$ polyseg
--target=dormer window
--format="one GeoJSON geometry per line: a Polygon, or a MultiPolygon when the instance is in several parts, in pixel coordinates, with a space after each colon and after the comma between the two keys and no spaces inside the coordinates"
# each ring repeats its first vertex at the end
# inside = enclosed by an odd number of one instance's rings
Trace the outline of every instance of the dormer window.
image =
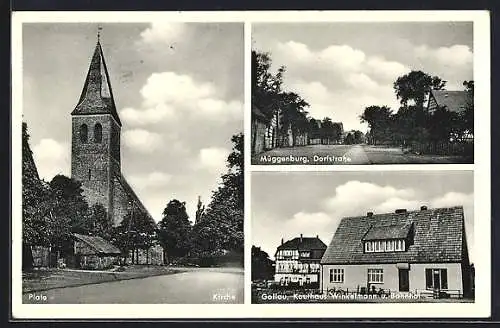
{"type": "Polygon", "coordinates": [[[414,231],[412,223],[402,223],[400,224],[385,226],[380,226],[374,225],[369,228],[362,240],[363,244],[364,252],[370,253],[383,252],[402,252],[407,250],[412,243],[414,231]]]}

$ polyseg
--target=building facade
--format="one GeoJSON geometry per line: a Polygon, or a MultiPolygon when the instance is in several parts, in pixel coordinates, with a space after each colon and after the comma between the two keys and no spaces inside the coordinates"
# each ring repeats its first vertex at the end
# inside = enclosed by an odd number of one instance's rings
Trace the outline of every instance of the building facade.
{"type": "Polygon", "coordinates": [[[275,254],[275,271],[274,280],[283,286],[318,286],[320,275],[320,261],[327,247],[318,237],[305,237],[301,234],[300,236],[285,242],[283,239],[275,254]]]}
{"type": "Polygon", "coordinates": [[[429,209],[424,206],[418,211],[409,212],[401,208],[393,213],[379,214],[375,215],[369,211],[366,216],[343,218],[332,240],[322,259],[321,287],[322,291],[335,290],[366,292],[383,290],[389,293],[399,293],[432,294],[438,292],[450,295],[469,296],[471,289],[471,271],[466,240],[463,207],[429,209]]]}
{"type": "Polygon", "coordinates": [[[109,76],[100,42],[98,41],[93,54],[88,72],[79,101],[71,114],[72,122],[71,177],[81,182],[84,195],[89,205],[99,203],[106,208],[110,219],[115,226],[119,225],[125,215],[132,211],[138,211],[151,218],[145,207],[127,182],[121,171],[120,137],[122,124],[117,113],[109,76]]]}

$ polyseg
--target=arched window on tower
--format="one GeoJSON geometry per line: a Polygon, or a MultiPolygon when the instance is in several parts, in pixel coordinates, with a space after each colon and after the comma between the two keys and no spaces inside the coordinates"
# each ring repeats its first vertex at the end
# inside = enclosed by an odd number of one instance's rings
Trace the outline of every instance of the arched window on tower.
{"type": "Polygon", "coordinates": [[[87,143],[88,141],[88,128],[86,124],[82,124],[80,128],[80,139],[82,143],[87,143]]]}
{"type": "Polygon", "coordinates": [[[96,123],[95,127],[94,128],[94,142],[97,143],[101,143],[102,141],[102,125],[100,123],[96,123]]]}

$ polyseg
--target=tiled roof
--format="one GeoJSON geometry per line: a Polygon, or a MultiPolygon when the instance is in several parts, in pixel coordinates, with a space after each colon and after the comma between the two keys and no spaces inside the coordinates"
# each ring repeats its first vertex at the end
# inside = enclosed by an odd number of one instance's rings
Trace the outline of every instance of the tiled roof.
{"type": "Polygon", "coordinates": [[[400,224],[381,226],[377,225],[370,227],[368,231],[362,239],[367,241],[370,240],[396,239],[407,238],[411,228],[411,224],[402,223],[400,224]]]}
{"type": "MultiPolygon", "coordinates": [[[[399,213],[375,214],[371,216],[351,217],[342,219],[321,261],[322,264],[351,264],[374,263],[395,263],[399,262],[416,263],[445,262],[461,262],[464,251],[466,255],[467,249],[463,250],[463,237],[465,239],[463,207],[457,207],[432,209],[399,213]],[[364,253],[363,239],[370,230],[375,228],[374,235],[381,236],[382,227],[393,226],[397,227],[408,226],[413,224],[413,242],[406,252],[364,253]]],[[[393,234],[399,233],[397,228],[391,228],[393,234]]]]}
{"type": "Polygon", "coordinates": [[[293,239],[285,242],[276,249],[281,250],[286,249],[295,250],[301,250],[326,249],[327,247],[319,238],[315,237],[297,237],[293,239]]]}
{"type": "Polygon", "coordinates": [[[120,254],[121,252],[120,250],[109,242],[102,238],[98,236],[93,236],[78,234],[74,233],[73,236],[77,239],[85,243],[89,246],[97,252],[95,253],[110,254],[120,254]]]}
{"type": "Polygon", "coordinates": [[[465,91],[456,91],[436,90],[432,90],[431,92],[439,107],[440,106],[445,106],[449,111],[456,112],[460,112],[464,110],[466,106],[469,101],[469,94],[465,91]]]}
{"type": "Polygon", "coordinates": [[[149,212],[143,204],[132,188],[128,183],[124,176],[120,173],[121,174],[115,174],[115,177],[122,186],[124,189],[128,197],[132,198],[132,200],[141,212],[146,215],[149,219],[153,220],[153,219],[149,212]]]}
{"type": "Polygon", "coordinates": [[[110,82],[109,76],[100,43],[98,42],[95,49],[90,65],[89,69],[79,101],[71,115],[99,114],[111,114],[121,127],[121,122],[117,113],[110,82]]]}

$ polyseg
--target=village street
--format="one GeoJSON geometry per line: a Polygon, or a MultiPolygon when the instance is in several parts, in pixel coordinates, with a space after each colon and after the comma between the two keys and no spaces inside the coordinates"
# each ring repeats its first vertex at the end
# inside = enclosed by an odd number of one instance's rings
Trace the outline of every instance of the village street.
{"type": "Polygon", "coordinates": [[[322,165],[355,164],[433,164],[466,163],[460,156],[450,156],[428,155],[405,154],[401,148],[395,147],[364,145],[309,145],[304,146],[285,148],[276,148],[254,156],[252,159],[252,164],[257,165],[274,165],[278,164],[287,165],[322,165]]]}
{"type": "Polygon", "coordinates": [[[215,268],[191,268],[190,271],[174,274],[135,279],[124,280],[74,287],[60,288],[37,292],[23,294],[23,303],[52,304],[111,304],[115,303],[134,304],[172,303],[183,304],[236,303],[243,303],[244,278],[243,269],[215,268]],[[38,297],[38,301],[33,299],[38,297]]]}

